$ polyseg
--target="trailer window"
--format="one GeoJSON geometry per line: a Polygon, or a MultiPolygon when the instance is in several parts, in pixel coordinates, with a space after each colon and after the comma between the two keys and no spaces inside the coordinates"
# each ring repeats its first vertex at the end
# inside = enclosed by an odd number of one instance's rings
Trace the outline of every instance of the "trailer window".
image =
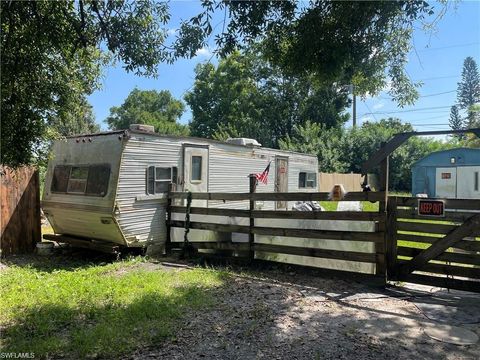
{"type": "Polygon", "coordinates": [[[105,196],[108,190],[108,186],[110,173],[110,166],[107,164],[97,164],[99,165],[81,166],[59,165],[54,168],[51,191],[55,193],[66,193],[79,195],[96,196],[105,196]]]}
{"type": "Polygon", "coordinates": [[[316,188],[317,184],[316,179],[316,173],[308,172],[300,172],[299,175],[298,187],[301,188],[316,188]]]}
{"type": "Polygon", "coordinates": [[[63,193],[67,192],[68,182],[71,168],[72,167],[68,166],[58,165],[60,166],[55,166],[52,180],[51,191],[54,192],[63,192],[63,193]]]}
{"type": "Polygon", "coordinates": [[[201,181],[202,179],[202,156],[192,156],[191,163],[191,181],[201,181]]]}
{"type": "Polygon", "coordinates": [[[89,167],[87,182],[86,190],[85,194],[87,195],[100,196],[104,197],[107,193],[110,174],[110,165],[93,165],[89,167]]]}
{"type": "Polygon", "coordinates": [[[87,183],[88,171],[88,167],[84,166],[85,167],[72,167],[71,170],[67,190],[68,193],[79,193],[81,194],[85,193],[87,183]]]}
{"type": "Polygon", "coordinates": [[[479,172],[475,172],[474,175],[474,191],[479,191],[479,172]]]}
{"type": "Polygon", "coordinates": [[[177,173],[177,167],[167,167],[169,168],[150,166],[147,170],[147,194],[155,194],[168,192],[170,183],[176,183],[177,173]]]}

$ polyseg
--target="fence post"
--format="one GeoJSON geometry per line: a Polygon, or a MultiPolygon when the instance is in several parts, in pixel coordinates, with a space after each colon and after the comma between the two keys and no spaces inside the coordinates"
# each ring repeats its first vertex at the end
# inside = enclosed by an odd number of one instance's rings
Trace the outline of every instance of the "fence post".
{"type": "Polygon", "coordinates": [[[175,184],[170,184],[169,187],[167,195],[168,195],[167,200],[167,206],[166,210],[167,214],[166,219],[166,232],[167,230],[166,243],[165,250],[167,255],[169,255],[171,251],[171,226],[172,214],[171,212],[172,200],[171,196],[174,189],[175,184]]]}
{"type": "Polygon", "coordinates": [[[386,247],[387,273],[387,279],[394,279],[396,275],[397,267],[397,197],[391,197],[388,202],[387,207],[387,211],[386,234],[385,232],[387,246],[386,247]]]}
{"type": "MultiPolygon", "coordinates": [[[[383,215],[383,221],[386,227],[388,226],[387,217],[388,196],[389,180],[389,156],[387,156],[382,162],[380,166],[380,191],[384,191],[384,198],[379,203],[379,213],[383,215]]],[[[388,229],[385,229],[385,234],[383,243],[376,243],[375,248],[377,260],[376,263],[376,275],[382,277],[382,281],[386,286],[387,274],[387,267],[386,260],[387,244],[388,242],[387,237],[388,229]]],[[[382,142],[382,146],[386,145],[382,142]]]]}
{"type": "MultiPolygon", "coordinates": [[[[255,209],[255,202],[254,200],[250,198],[249,203],[249,208],[250,214],[249,221],[250,219],[249,228],[249,259],[253,261],[255,253],[254,248],[254,244],[255,236],[253,232],[253,229],[255,225],[255,220],[252,213],[255,209]]],[[[256,192],[257,179],[255,175],[250,173],[249,178],[249,193],[252,194],[256,192]]]]}

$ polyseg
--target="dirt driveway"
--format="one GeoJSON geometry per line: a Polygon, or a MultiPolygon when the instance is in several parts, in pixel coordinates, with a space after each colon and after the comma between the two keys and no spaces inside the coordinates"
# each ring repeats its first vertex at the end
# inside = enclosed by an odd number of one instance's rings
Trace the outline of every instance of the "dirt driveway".
{"type": "MultiPolygon", "coordinates": [[[[480,345],[459,346],[434,340],[425,335],[424,328],[439,326],[439,322],[430,320],[414,302],[436,299],[432,292],[408,291],[394,289],[376,290],[355,282],[338,279],[329,279],[308,275],[269,270],[261,273],[261,277],[253,275],[237,275],[215,294],[216,303],[212,310],[188,314],[185,321],[179,325],[177,337],[166,342],[161,346],[142,349],[131,355],[132,359],[156,358],[171,359],[330,359],[475,359],[480,358],[480,345]]],[[[455,323],[480,335],[480,323],[475,318],[468,324],[455,323]]],[[[480,313],[480,297],[473,299],[478,302],[478,313],[480,313]]],[[[445,322],[456,323],[451,318],[445,322]]],[[[453,313],[461,310],[452,308],[453,313]]]]}

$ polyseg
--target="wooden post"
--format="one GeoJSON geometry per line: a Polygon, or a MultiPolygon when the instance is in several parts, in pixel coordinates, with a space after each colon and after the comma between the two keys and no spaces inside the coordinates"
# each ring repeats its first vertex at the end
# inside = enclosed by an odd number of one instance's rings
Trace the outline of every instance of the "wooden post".
{"type": "MultiPolygon", "coordinates": [[[[253,260],[255,254],[254,250],[254,246],[255,234],[253,233],[253,229],[255,225],[255,220],[253,216],[253,212],[255,209],[255,201],[251,199],[249,201],[250,218],[249,229],[249,256],[250,260],[253,260]]],[[[254,174],[250,174],[249,177],[249,193],[252,194],[256,192],[256,188],[257,182],[256,176],[254,174]]]]}
{"type": "Polygon", "coordinates": [[[379,211],[381,212],[385,212],[387,207],[388,198],[389,178],[389,157],[387,156],[382,162],[380,166],[380,191],[384,191],[385,195],[385,198],[380,202],[379,211]]]}
{"type": "Polygon", "coordinates": [[[171,184],[169,185],[167,202],[166,215],[166,232],[167,230],[166,243],[165,250],[167,255],[169,255],[171,251],[171,226],[172,214],[171,210],[172,206],[172,201],[171,194],[174,189],[175,185],[171,184]]]}
{"type": "Polygon", "coordinates": [[[385,235],[386,239],[386,250],[387,272],[387,279],[395,279],[397,270],[397,197],[392,197],[388,199],[387,210],[387,214],[386,231],[385,235]]]}
{"type": "MultiPolygon", "coordinates": [[[[380,191],[383,191],[385,195],[384,196],[383,200],[379,202],[379,212],[383,217],[383,222],[388,225],[386,212],[388,203],[389,172],[389,156],[387,156],[382,162],[380,166],[380,191]]],[[[376,265],[376,275],[381,276],[384,283],[386,284],[387,267],[386,264],[386,253],[388,241],[387,237],[388,229],[385,233],[384,242],[382,243],[378,243],[375,245],[377,258],[376,265]]],[[[386,144],[382,143],[382,148],[386,144]]]]}

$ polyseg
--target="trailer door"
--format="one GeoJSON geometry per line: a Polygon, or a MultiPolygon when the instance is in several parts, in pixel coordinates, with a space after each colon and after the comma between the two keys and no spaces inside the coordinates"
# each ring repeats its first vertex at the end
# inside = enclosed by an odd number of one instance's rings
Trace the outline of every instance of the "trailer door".
{"type": "Polygon", "coordinates": [[[460,167],[457,167],[457,197],[463,199],[480,199],[480,166],[464,166],[460,167]]]}
{"type": "Polygon", "coordinates": [[[457,172],[455,167],[448,167],[444,168],[436,168],[436,186],[435,197],[440,198],[456,198],[457,192],[457,172]]]}
{"type": "MultiPolygon", "coordinates": [[[[208,180],[209,158],[209,153],[208,146],[198,145],[184,145],[184,191],[199,192],[208,192],[208,180]]],[[[205,200],[192,200],[192,206],[207,207],[207,201],[205,200]]]]}
{"type": "MultiPolygon", "coordinates": [[[[284,193],[288,192],[288,158],[284,157],[276,157],[275,162],[276,173],[275,180],[275,192],[279,192],[284,193]]],[[[287,201],[276,201],[276,209],[287,209],[287,201]]]]}

